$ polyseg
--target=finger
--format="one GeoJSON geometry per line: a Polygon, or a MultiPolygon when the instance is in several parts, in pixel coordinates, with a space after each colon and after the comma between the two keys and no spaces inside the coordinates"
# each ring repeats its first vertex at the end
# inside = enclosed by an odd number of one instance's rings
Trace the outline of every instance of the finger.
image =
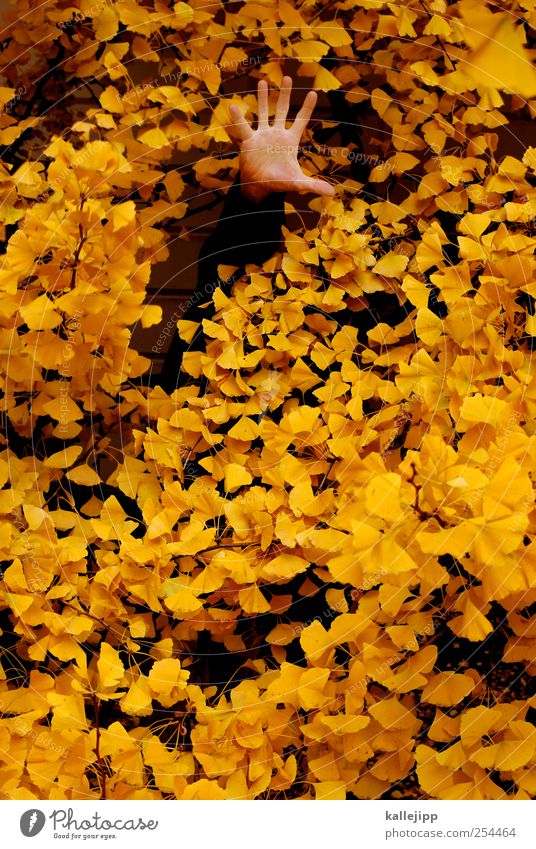
{"type": "Polygon", "coordinates": [[[298,113],[290,129],[299,143],[311,116],[317,100],[317,93],[311,89],[308,93],[301,108],[298,113]]]}
{"type": "Polygon", "coordinates": [[[279,129],[285,129],[285,123],[289,109],[290,99],[290,95],[292,87],[292,80],[290,76],[284,76],[282,82],[275,112],[275,118],[273,126],[279,129]]]}
{"type": "Polygon", "coordinates": [[[258,122],[257,129],[264,129],[268,128],[269,109],[268,102],[268,84],[266,80],[260,80],[258,84],[258,122]]]}
{"type": "Polygon", "coordinates": [[[335,187],[326,181],[321,179],[315,179],[313,178],[310,183],[310,191],[323,196],[330,197],[334,196],[336,192],[335,187]]]}
{"type": "Polygon", "coordinates": [[[247,139],[253,135],[253,131],[251,127],[244,117],[240,109],[236,104],[232,104],[229,110],[232,122],[228,127],[231,133],[243,141],[247,139]]]}
{"type": "Polygon", "coordinates": [[[296,181],[295,188],[299,193],[305,193],[312,192],[316,194],[328,197],[331,197],[335,195],[335,189],[331,184],[324,180],[315,178],[309,178],[304,176],[303,179],[296,181]]]}

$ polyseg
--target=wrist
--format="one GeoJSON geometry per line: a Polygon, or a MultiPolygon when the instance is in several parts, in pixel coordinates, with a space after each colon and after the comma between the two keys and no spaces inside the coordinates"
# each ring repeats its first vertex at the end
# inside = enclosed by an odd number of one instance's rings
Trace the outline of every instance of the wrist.
{"type": "Polygon", "coordinates": [[[240,182],[240,191],[247,199],[254,203],[261,203],[271,192],[271,190],[262,184],[258,182],[244,183],[240,182]]]}

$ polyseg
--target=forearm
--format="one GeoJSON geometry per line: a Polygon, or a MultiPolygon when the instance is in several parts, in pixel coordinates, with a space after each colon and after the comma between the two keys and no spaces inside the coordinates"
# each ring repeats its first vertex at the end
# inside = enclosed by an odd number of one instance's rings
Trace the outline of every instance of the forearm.
{"type": "Polygon", "coordinates": [[[207,238],[201,250],[198,261],[198,288],[207,283],[218,280],[217,268],[219,264],[235,265],[241,267],[248,263],[261,264],[273,255],[281,241],[281,229],[285,219],[284,206],[285,192],[270,192],[260,200],[253,200],[248,191],[242,191],[239,173],[226,195],[222,212],[214,232],[207,238]]]}
{"type": "MultiPolygon", "coordinates": [[[[197,286],[181,318],[199,322],[213,314],[212,295],[218,286],[228,293],[233,283],[221,281],[218,274],[218,264],[229,264],[241,267],[248,263],[262,264],[275,252],[281,240],[281,229],[285,219],[284,206],[285,192],[271,192],[258,203],[242,193],[239,174],[225,196],[223,209],[215,230],[206,240],[201,250],[198,261],[197,286]]],[[[195,350],[202,341],[202,328],[191,343],[186,343],[176,330],[166,354],[159,383],[169,393],[180,383],[179,374],[183,354],[187,350],[195,350]]]]}

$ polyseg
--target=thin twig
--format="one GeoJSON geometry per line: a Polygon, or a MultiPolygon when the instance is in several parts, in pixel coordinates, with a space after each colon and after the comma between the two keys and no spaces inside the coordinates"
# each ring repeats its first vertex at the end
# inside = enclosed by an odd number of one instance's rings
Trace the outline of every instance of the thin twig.
{"type": "Polygon", "coordinates": [[[94,709],[94,714],[96,733],[96,738],[95,753],[97,758],[98,772],[100,779],[100,786],[101,792],[100,799],[106,800],[106,769],[100,753],[100,739],[101,733],[99,717],[100,706],[98,698],[96,694],[92,694],[93,705],[94,709]]]}

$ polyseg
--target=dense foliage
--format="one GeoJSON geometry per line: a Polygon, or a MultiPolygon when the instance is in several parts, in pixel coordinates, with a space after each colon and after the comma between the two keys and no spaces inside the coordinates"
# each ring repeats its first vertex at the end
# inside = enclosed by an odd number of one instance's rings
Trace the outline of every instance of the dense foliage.
{"type": "MultiPolygon", "coordinates": [[[[500,154],[512,122],[534,117],[536,74],[532,66],[535,14],[531,0],[412,0],[399,4],[370,0],[207,2],[18,0],[3,32],[0,134],[1,217],[4,252],[0,275],[0,362],[3,402],[0,505],[2,668],[0,684],[0,780],[4,799],[376,798],[403,795],[443,799],[526,799],[536,794],[536,741],[529,684],[534,671],[536,550],[533,490],[536,409],[534,240],[536,148],[500,154]],[[299,161],[337,186],[336,196],[303,201],[318,215],[309,230],[289,204],[283,251],[238,276],[230,297],[215,291],[216,317],[205,323],[206,351],[185,356],[191,382],[169,395],[140,381],[150,363],[131,346],[132,327],[158,325],[162,312],[145,295],[153,266],[168,257],[168,240],[185,233],[199,193],[230,185],[237,168],[237,149],[226,130],[231,102],[254,120],[256,80],[265,77],[276,90],[285,71],[301,86],[323,92],[332,116],[312,120],[299,161]]],[[[195,328],[179,320],[186,337],[195,328]]]]}

